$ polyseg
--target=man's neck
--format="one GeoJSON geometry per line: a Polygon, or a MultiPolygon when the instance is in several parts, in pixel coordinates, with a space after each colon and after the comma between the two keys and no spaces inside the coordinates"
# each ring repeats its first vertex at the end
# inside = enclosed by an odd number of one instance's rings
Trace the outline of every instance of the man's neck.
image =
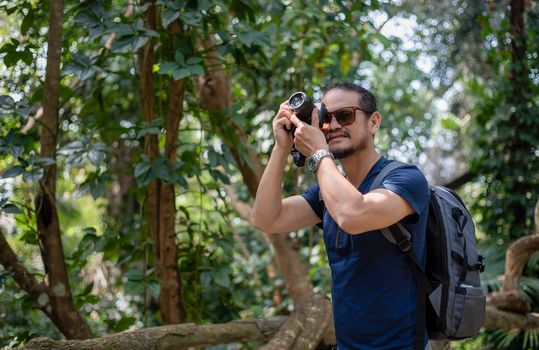
{"type": "Polygon", "coordinates": [[[370,148],[365,150],[356,152],[348,157],[341,159],[341,163],[344,171],[349,182],[356,187],[360,185],[365,178],[372,167],[381,157],[373,148],[370,148]]]}

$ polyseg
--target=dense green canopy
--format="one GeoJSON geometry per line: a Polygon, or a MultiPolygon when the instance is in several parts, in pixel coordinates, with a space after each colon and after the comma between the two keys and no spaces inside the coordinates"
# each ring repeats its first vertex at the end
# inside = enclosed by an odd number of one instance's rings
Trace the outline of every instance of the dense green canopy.
{"type": "MultiPolygon", "coordinates": [[[[418,164],[431,183],[456,188],[473,212],[482,253],[487,257],[487,269],[482,278],[488,293],[500,289],[507,247],[520,237],[539,232],[534,225],[534,210],[539,194],[539,77],[538,64],[539,8],[535,2],[525,1],[321,1],[248,0],[58,1],[17,0],[0,2],[0,237],[0,346],[24,344],[37,336],[77,338],[97,337],[130,329],[182,322],[221,323],[243,318],[288,315],[307,290],[330,295],[331,283],[321,232],[317,227],[271,238],[253,229],[249,222],[250,204],[273,142],[271,121],[280,103],[301,89],[318,101],[326,83],[350,80],[374,92],[384,121],[375,141],[379,150],[390,157],[418,164]]],[[[519,349],[539,347],[538,330],[484,330],[478,337],[455,346],[468,349],[494,343],[496,348],[519,349]]],[[[525,267],[520,290],[536,313],[539,309],[539,254],[533,254],[525,267]]],[[[291,163],[284,180],[284,194],[298,194],[317,179],[291,163]]]]}

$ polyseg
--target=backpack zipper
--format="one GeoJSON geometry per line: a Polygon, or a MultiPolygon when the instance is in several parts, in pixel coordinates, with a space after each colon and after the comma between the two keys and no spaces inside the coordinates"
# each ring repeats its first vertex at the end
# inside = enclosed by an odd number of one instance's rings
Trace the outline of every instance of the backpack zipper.
{"type": "MultiPolygon", "coordinates": [[[[447,317],[446,313],[447,305],[449,282],[445,277],[447,269],[447,244],[445,235],[442,235],[445,242],[441,242],[442,250],[442,266],[443,270],[442,277],[442,295],[441,300],[442,302],[440,310],[441,328],[444,333],[447,327],[446,321],[447,317]]],[[[443,218],[438,202],[435,200],[431,202],[433,202],[435,211],[438,232],[442,232],[443,228],[439,226],[441,223],[439,219],[443,218]]]]}

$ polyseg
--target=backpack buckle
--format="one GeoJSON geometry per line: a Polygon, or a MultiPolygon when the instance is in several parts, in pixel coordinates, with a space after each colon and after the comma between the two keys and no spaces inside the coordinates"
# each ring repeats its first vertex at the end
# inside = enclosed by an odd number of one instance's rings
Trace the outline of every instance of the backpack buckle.
{"type": "Polygon", "coordinates": [[[407,239],[404,239],[398,242],[398,247],[402,250],[400,251],[406,252],[410,250],[411,248],[411,241],[407,239]]]}
{"type": "Polygon", "coordinates": [[[486,266],[485,264],[485,260],[483,256],[482,255],[478,255],[479,272],[481,273],[484,272],[486,266]]]}

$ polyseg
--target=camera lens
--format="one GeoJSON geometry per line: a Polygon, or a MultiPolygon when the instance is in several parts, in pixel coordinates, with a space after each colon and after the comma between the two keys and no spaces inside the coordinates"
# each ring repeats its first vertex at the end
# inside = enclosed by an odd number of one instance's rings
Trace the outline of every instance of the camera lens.
{"type": "Polygon", "coordinates": [[[290,97],[289,101],[289,105],[292,110],[297,109],[302,106],[306,99],[306,94],[302,92],[297,92],[290,97]]]}

